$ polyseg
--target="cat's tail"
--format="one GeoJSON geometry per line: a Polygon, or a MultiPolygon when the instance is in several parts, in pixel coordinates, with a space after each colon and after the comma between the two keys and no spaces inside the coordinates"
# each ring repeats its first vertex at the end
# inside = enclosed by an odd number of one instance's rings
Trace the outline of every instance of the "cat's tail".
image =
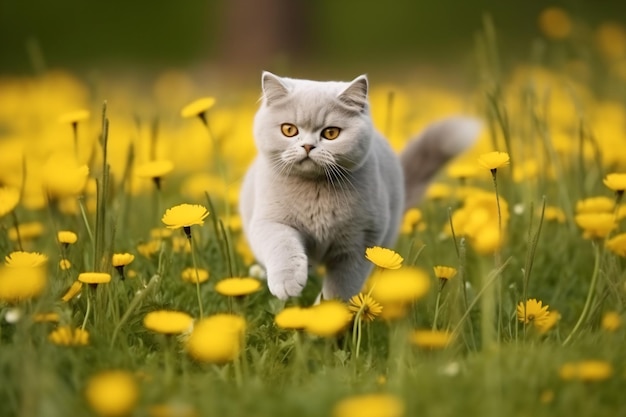
{"type": "Polygon", "coordinates": [[[461,116],[456,116],[441,120],[430,125],[421,133],[409,142],[400,155],[405,181],[405,211],[419,203],[427,187],[442,166],[452,158],[463,152],[475,143],[483,124],[476,118],[461,116]]]}

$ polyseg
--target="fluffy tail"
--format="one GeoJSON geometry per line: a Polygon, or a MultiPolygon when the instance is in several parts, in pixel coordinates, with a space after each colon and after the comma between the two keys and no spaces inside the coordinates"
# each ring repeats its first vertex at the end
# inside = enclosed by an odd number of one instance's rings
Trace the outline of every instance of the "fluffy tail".
{"type": "Polygon", "coordinates": [[[412,139],[400,155],[405,181],[405,210],[419,203],[428,185],[442,166],[452,158],[464,151],[474,144],[483,124],[476,118],[458,116],[445,119],[431,124],[420,134],[416,138],[412,139]]]}

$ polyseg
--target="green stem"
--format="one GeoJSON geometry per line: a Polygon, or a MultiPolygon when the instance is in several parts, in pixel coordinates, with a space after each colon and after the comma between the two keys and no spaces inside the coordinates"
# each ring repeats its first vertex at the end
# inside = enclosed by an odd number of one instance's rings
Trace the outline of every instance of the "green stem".
{"type": "Polygon", "coordinates": [[[199,308],[200,318],[203,318],[203,309],[200,291],[200,287],[199,276],[197,268],[197,265],[195,253],[195,248],[193,244],[192,245],[193,239],[190,233],[188,237],[189,242],[192,256],[192,260],[195,272],[196,272],[196,292],[198,304],[199,308]]]}
{"type": "Polygon", "coordinates": [[[432,330],[437,330],[437,321],[439,313],[441,295],[442,291],[442,287],[440,285],[440,288],[437,294],[435,309],[434,317],[432,326],[432,330]]]}
{"type": "Polygon", "coordinates": [[[87,287],[89,288],[86,288],[87,292],[87,307],[84,319],[82,324],[81,329],[84,330],[90,313],[91,307],[91,288],[87,287]]]}
{"type": "Polygon", "coordinates": [[[600,245],[598,242],[594,242],[595,256],[594,269],[592,275],[591,281],[587,295],[586,301],[580,316],[577,322],[574,327],[570,333],[566,338],[562,344],[564,346],[568,344],[579,329],[586,319],[589,312],[595,291],[596,286],[599,273],[600,255],[600,245]]]}

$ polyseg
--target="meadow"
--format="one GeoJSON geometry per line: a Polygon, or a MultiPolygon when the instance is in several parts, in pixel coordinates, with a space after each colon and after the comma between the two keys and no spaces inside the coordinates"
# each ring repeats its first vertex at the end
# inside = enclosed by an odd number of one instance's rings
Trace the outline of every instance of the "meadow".
{"type": "Polygon", "coordinates": [[[314,305],[324,270],[314,270],[302,296],[285,302],[271,296],[243,236],[237,206],[240,181],[255,153],[251,123],[258,104],[259,90],[209,91],[183,71],[165,71],[139,93],[120,80],[86,81],[59,69],[32,76],[0,78],[0,350],[0,416],[80,416],[354,416],[373,417],[478,415],[483,416],[626,415],[626,375],[624,315],[626,296],[626,79],[626,28],[610,22],[585,31],[561,9],[549,8],[538,18],[542,34],[532,58],[512,67],[503,65],[490,21],[476,38],[475,83],[471,91],[459,91],[443,85],[371,83],[370,101],[375,124],[399,152],[410,137],[435,120],[455,113],[479,116],[485,125],[476,146],[447,166],[427,190],[423,203],[407,212],[395,248],[362,248],[376,268],[361,294],[346,303],[333,300],[314,305]]]}

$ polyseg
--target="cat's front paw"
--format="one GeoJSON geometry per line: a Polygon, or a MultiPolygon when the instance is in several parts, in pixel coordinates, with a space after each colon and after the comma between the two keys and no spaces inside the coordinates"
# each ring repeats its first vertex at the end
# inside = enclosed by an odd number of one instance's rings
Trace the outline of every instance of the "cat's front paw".
{"type": "Polygon", "coordinates": [[[268,287],[271,293],[280,299],[284,300],[290,297],[299,296],[307,282],[308,270],[307,257],[303,254],[298,254],[285,259],[278,268],[273,268],[269,266],[267,273],[268,287]]]}

